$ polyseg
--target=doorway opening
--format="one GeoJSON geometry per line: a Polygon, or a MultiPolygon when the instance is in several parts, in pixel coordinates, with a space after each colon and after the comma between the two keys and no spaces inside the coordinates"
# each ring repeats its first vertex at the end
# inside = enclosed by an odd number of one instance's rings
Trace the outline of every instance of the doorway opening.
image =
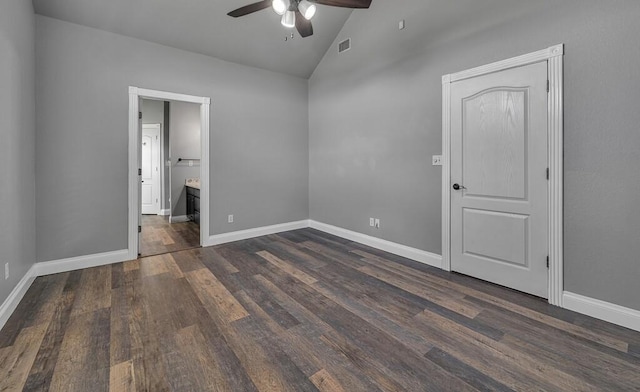
{"type": "Polygon", "coordinates": [[[195,248],[200,246],[200,198],[200,118],[199,105],[184,102],[141,99],[141,109],[142,114],[141,155],[141,227],[139,253],[141,257],[149,256],[195,248]]]}
{"type": "Polygon", "coordinates": [[[209,120],[210,98],[129,87],[129,219],[128,249],[130,259],[204,246],[209,240],[209,120]]]}

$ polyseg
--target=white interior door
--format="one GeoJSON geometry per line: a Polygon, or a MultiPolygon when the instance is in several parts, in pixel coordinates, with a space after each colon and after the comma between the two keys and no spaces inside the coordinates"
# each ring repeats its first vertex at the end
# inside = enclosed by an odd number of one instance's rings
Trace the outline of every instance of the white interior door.
{"type": "Polygon", "coordinates": [[[141,207],[142,214],[154,214],[156,215],[160,213],[160,151],[160,124],[144,124],[142,129],[141,144],[141,207]]]}
{"type": "Polygon", "coordinates": [[[452,270],[545,298],[548,294],[547,181],[547,62],[542,62],[456,82],[451,84],[451,240],[451,264],[452,270]]]}

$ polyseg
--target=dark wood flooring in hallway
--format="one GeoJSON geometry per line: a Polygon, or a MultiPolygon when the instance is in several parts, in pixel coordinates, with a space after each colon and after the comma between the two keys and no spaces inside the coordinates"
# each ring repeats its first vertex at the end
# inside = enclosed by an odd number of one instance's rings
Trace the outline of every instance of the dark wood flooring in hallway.
{"type": "Polygon", "coordinates": [[[448,273],[310,229],[306,229],[213,247],[193,249],[106,266],[37,278],[0,334],[0,390],[5,391],[277,391],[616,391],[640,390],[640,333],[550,306],[543,300],[460,275],[448,273]]]}
{"type": "Polygon", "coordinates": [[[168,217],[153,215],[142,215],[142,230],[140,238],[140,247],[139,252],[142,257],[184,250],[194,248],[200,246],[200,233],[198,224],[194,222],[187,222],[169,223],[168,217]]]}

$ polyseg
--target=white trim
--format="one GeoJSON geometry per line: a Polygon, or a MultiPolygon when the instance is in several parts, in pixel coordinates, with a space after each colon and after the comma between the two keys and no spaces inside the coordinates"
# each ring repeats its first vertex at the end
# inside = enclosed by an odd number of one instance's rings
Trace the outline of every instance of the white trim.
{"type": "Polygon", "coordinates": [[[171,223],[178,223],[187,222],[190,220],[188,216],[184,215],[180,216],[170,216],[169,221],[171,223]]]}
{"type": "Polygon", "coordinates": [[[128,156],[129,166],[128,203],[128,241],[129,259],[135,259],[138,255],[138,231],[140,203],[139,196],[140,192],[139,187],[138,165],[140,136],[138,130],[139,121],[138,114],[140,109],[139,105],[140,101],[136,89],[129,87],[129,137],[128,156]]]}
{"type": "Polygon", "coordinates": [[[204,247],[209,239],[210,226],[209,221],[210,201],[209,194],[210,168],[210,159],[209,155],[210,110],[211,101],[209,97],[201,97],[147,89],[130,86],[129,90],[129,192],[128,243],[129,259],[136,259],[139,249],[138,236],[139,196],[140,192],[137,172],[139,163],[139,144],[138,125],[139,99],[143,98],[172,101],[177,101],[200,104],[201,122],[201,172],[200,176],[201,188],[200,192],[201,206],[200,235],[200,245],[204,247]]]}
{"type": "Polygon", "coordinates": [[[203,98],[200,111],[201,119],[201,150],[200,173],[200,190],[199,195],[201,204],[200,217],[200,245],[204,247],[209,239],[210,227],[210,188],[209,184],[210,176],[210,104],[210,98],[203,98]]]}
{"type": "Polygon", "coordinates": [[[564,44],[559,44],[542,50],[507,59],[448,75],[450,78],[450,83],[488,74],[514,68],[545,61],[551,58],[560,57],[564,54],[564,44]]]}
{"type": "Polygon", "coordinates": [[[3,328],[11,316],[37,276],[35,272],[35,265],[32,265],[31,267],[23,277],[0,307],[0,330],[3,328]]]}
{"type": "Polygon", "coordinates": [[[209,104],[210,102],[209,98],[205,97],[201,97],[177,93],[168,92],[141,88],[130,86],[129,89],[129,94],[134,94],[139,96],[143,98],[147,98],[159,100],[170,101],[178,101],[190,103],[203,104],[209,104]]]}
{"type": "Polygon", "coordinates": [[[549,169],[548,194],[548,235],[549,257],[549,288],[548,299],[550,304],[562,307],[563,303],[564,280],[563,235],[563,209],[564,201],[563,196],[564,192],[563,187],[564,176],[563,161],[563,136],[564,132],[563,93],[563,66],[562,47],[556,49],[553,53],[557,55],[548,59],[548,77],[550,89],[548,96],[548,164],[549,169]]]}
{"type": "Polygon", "coordinates": [[[161,209],[158,215],[161,216],[169,216],[170,214],[170,209],[161,209]]]}
{"type": "Polygon", "coordinates": [[[442,263],[442,256],[386,240],[338,227],[315,221],[310,219],[309,227],[340,237],[356,242],[400,256],[428,265],[440,268],[442,263]]]}
{"type": "Polygon", "coordinates": [[[640,331],[640,311],[624,307],[607,302],[565,291],[563,294],[563,303],[565,308],[580,313],[625,327],[638,331],[640,331]]]}
{"type": "Polygon", "coordinates": [[[450,167],[451,133],[451,79],[449,74],[442,77],[443,100],[442,107],[442,123],[443,128],[442,137],[442,186],[442,227],[441,231],[442,239],[442,261],[441,268],[446,271],[451,271],[450,254],[450,229],[451,198],[450,167]]]}
{"type": "Polygon", "coordinates": [[[451,101],[450,96],[451,83],[462,80],[508,69],[544,61],[548,62],[548,76],[550,87],[548,102],[548,165],[550,172],[548,191],[548,225],[549,257],[548,300],[550,304],[563,307],[563,151],[563,61],[564,47],[562,43],[546,49],[449,75],[442,76],[443,94],[443,127],[442,132],[443,146],[442,199],[442,244],[443,254],[441,268],[449,271],[451,269],[450,254],[451,241],[450,234],[450,199],[451,195],[450,188],[451,171],[450,166],[451,101]]]}
{"type": "Polygon", "coordinates": [[[305,220],[261,227],[238,231],[220,234],[211,236],[205,246],[211,246],[248,239],[288,231],[302,229],[309,227],[309,221],[305,220]]]}
{"type": "Polygon", "coordinates": [[[40,276],[66,272],[81,269],[112,264],[129,260],[131,260],[128,249],[121,250],[90,255],[36,263],[30,268],[0,307],[0,329],[2,329],[36,278],[40,276]]]}
{"type": "Polygon", "coordinates": [[[132,260],[129,255],[129,250],[126,249],[122,250],[69,258],[36,263],[34,266],[36,275],[41,276],[72,271],[76,270],[101,266],[132,260]]]}

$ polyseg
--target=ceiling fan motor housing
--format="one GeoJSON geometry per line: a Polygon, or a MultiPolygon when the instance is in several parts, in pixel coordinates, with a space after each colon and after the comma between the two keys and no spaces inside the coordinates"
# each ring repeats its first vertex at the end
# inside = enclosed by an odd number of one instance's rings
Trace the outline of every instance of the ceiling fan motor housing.
{"type": "Polygon", "coordinates": [[[315,14],[316,10],[316,4],[330,6],[346,8],[369,8],[372,0],[263,0],[237,9],[228,13],[229,16],[236,17],[244,16],[267,8],[273,8],[275,12],[282,16],[281,24],[289,28],[295,27],[303,38],[313,35],[313,29],[310,20],[315,14]]]}

